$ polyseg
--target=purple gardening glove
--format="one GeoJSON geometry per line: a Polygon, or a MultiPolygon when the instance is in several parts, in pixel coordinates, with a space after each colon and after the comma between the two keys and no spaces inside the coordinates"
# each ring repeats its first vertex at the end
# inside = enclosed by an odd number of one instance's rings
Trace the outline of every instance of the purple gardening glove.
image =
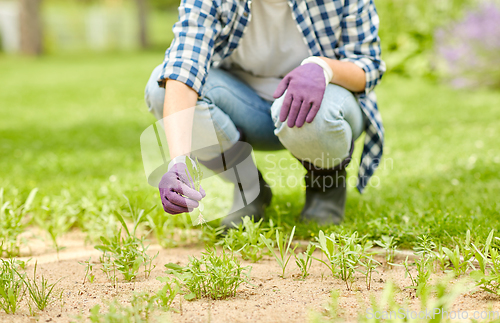
{"type": "Polygon", "coordinates": [[[279,119],[282,123],[288,118],[287,126],[292,127],[302,127],[307,120],[308,123],[312,122],[317,113],[320,108],[326,87],[326,82],[324,72],[322,67],[314,63],[307,63],[296,68],[286,75],[279,84],[273,96],[274,98],[278,98],[282,96],[286,89],[286,94],[280,112],[279,119]]]}
{"type": "Polygon", "coordinates": [[[195,208],[199,206],[198,200],[199,201],[207,195],[201,186],[198,192],[194,188],[192,179],[186,173],[187,168],[185,163],[176,163],[168,172],[164,174],[159,184],[159,188],[161,199],[165,212],[173,215],[191,211],[195,208]]]}

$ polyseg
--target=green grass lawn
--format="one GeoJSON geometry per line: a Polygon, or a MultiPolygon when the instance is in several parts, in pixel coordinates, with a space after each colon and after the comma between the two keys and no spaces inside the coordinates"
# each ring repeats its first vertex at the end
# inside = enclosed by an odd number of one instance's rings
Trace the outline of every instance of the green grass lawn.
{"type": "MultiPolygon", "coordinates": [[[[164,59],[162,52],[56,56],[33,59],[2,56],[0,60],[0,152],[0,187],[4,187],[8,196],[12,196],[16,187],[24,197],[34,187],[39,187],[39,197],[63,195],[78,205],[86,196],[97,200],[115,200],[123,206],[123,193],[145,207],[160,203],[157,191],[147,184],[142,166],[139,135],[154,119],[147,111],[143,98],[143,90],[151,70],[164,59]]],[[[348,199],[345,224],[332,230],[357,230],[374,238],[384,234],[396,235],[407,247],[421,234],[430,234],[436,242],[448,243],[451,237],[462,238],[467,229],[471,229],[473,236],[484,239],[492,228],[500,229],[500,179],[500,147],[499,143],[500,93],[491,91],[454,90],[425,79],[408,79],[387,75],[378,89],[380,107],[385,121],[386,135],[385,161],[376,173],[378,186],[369,188],[363,196],[351,189],[348,199]]],[[[274,188],[274,201],[268,212],[270,217],[284,225],[294,225],[304,201],[303,188],[274,188]]],[[[300,182],[303,170],[272,170],[263,153],[257,153],[257,159],[267,179],[276,181],[279,176],[293,176],[300,182]]],[[[279,152],[273,159],[286,158],[285,168],[294,168],[296,162],[287,152],[279,152]]],[[[304,237],[311,236],[318,229],[311,226],[300,226],[297,233],[304,237]]],[[[358,141],[356,152],[358,161],[362,142],[358,141]]],[[[353,166],[349,176],[355,176],[357,171],[353,166]]]]}

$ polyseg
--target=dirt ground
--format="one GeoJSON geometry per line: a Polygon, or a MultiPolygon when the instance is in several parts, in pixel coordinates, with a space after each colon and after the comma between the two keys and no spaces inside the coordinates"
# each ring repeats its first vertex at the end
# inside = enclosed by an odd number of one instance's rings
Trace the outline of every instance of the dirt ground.
{"type": "MultiPolygon", "coordinates": [[[[336,288],[340,293],[339,302],[341,321],[348,322],[355,322],[359,312],[369,307],[371,294],[379,300],[386,281],[393,281],[399,289],[396,302],[406,303],[405,308],[420,309],[419,300],[414,297],[414,292],[403,288],[411,283],[400,266],[390,269],[379,268],[373,275],[371,290],[367,290],[364,278],[359,274],[351,291],[347,290],[344,282],[331,276],[324,265],[315,261],[311,268],[311,275],[304,280],[298,278],[299,270],[291,259],[285,280],[278,276],[280,269],[273,257],[265,257],[257,263],[242,262],[243,265],[251,265],[251,283],[255,286],[243,285],[238,291],[236,297],[225,300],[213,301],[206,299],[192,301],[180,300],[181,296],[177,296],[173,304],[174,311],[167,313],[161,321],[184,322],[308,322],[312,311],[322,312],[330,298],[330,291],[336,288]]],[[[32,241],[24,252],[30,252],[31,256],[22,258],[26,260],[31,258],[27,271],[32,273],[35,262],[38,262],[38,275],[42,274],[52,282],[62,279],[56,286],[56,295],[62,293],[62,298],[54,301],[45,311],[41,312],[35,317],[30,317],[27,305],[23,304],[16,315],[0,314],[0,322],[72,322],[79,313],[87,314],[92,307],[115,297],[126,304],[134,291],[157,291],[163,284],[155,279],[159,276],[166,276],[163,265],[170,262],[186,264],[189,255],[200,256],[203,250],[202,246],[188,246],[180,248],[164,249],[156,245],[151,245],[150,250],[152,254],[159,251],[159,255],[155,262],[156,266],[148,280],[141,274],[135,283],[129,283],[120,281],[116,290],[108,281],[98,266],[94,266],[95,282],[82,284],[86,268],[78,263],[91,258],[97,264],[100,253],[91,246],[85,246],[82,234],[72,232],[60,242],[66,248],[57,255],[46,243],[40,240],[32,241]]],[[[488,310],[500,311],[500,298],[474,288],[469,288],[454,301],[453,310],[488,310]]],[[[436,273],[432,278],[433,283],[444,276],[436,273]]],[[[399,262],[404,258],[401,254],[395,261],[399,262]]]]}

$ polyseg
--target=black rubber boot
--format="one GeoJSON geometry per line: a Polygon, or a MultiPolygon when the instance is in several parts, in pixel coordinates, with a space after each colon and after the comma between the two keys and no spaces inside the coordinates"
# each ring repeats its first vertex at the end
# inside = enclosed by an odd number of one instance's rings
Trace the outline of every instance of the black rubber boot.
{"type": "Polygon", "coordinates": [[[243,220],[245,216],[253,216],[254,221],[258,221],[264,217],[264,210],[270,204],[272,197],[272,192],[253,162],[250,156],[252,149],[250,145],[244,141],[243,133],[240,130],[240,139],[233,146],[218,157],[208,161],[200,161],[200,163],[217,173],[223,180],[234,183],[233,200],[233,204],[228,215],[221,221],[221,225],[225,225],[228,228],[237,227],[243,220]],[[253,174],[258,174],[258,177],[253,174]]]}
{"type": "Polygon", "coordinates": [[[300,216],[301,221],[307,222],[314,221],[321,225],[335,224],[337,225],[341,223],[344,217],[345,205],[347,193],[346,184],[346,169],[339,170],[324,172],[311,170],[305,175],[306,193],[306,201],[300,216]]]}
{"type": "MultiPolygon", "coordinates": [[[[271,188],[267,185],[260,172],[258,172],[259,178],[259,184],[260,192],[256,199],[252,202],[247,205],[243,208],[229,214],[221,221],[221,225],[225,225],[227,229],[228,228],[238,227],[239,224],[242,223],[245,216],[249,216],[251,218],[256,222],[264,218],[265,208],[271,203],[272,197],[272,193],[271,188]]],[[[240,186],[237,189],[235,185],[235,190],[233,194],[233,201],[236,200],[236,195],[243,193],[240,186]]]]}
{"type": "Polygon", "coordinates": [[[343,221],[344,217],[347,192],[347,175],[346,168],[350,162],[354,146],[351,142],[351,148],[348,157],[335,167],[331,169],[321,169],[306,161],[301,161],[302,165],[306,168],[307,172],[305,176],[306,194],[306,199],[305,204],[300,216],[301,221],[306,222],[312,221],[316,222],[320,225],[339,224],[343,221]]]}

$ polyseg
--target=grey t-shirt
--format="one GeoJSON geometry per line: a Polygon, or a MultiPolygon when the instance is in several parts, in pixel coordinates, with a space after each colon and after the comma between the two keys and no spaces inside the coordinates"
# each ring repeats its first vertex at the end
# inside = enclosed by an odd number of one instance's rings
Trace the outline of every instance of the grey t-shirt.
{"type": "Polygon", "coordinates": [[[253,0],[251,6],[251,19],[246,28],[243,36],[234,52],[227,59],[223,64],[235,75],[251,86],[262,98],[273,101],[273,94],[279,83],[284,76],[299,65],[303,60],[311,55],[310,51],[298,26],[292,15],[292,10],[287,0],[253,0]]]}

